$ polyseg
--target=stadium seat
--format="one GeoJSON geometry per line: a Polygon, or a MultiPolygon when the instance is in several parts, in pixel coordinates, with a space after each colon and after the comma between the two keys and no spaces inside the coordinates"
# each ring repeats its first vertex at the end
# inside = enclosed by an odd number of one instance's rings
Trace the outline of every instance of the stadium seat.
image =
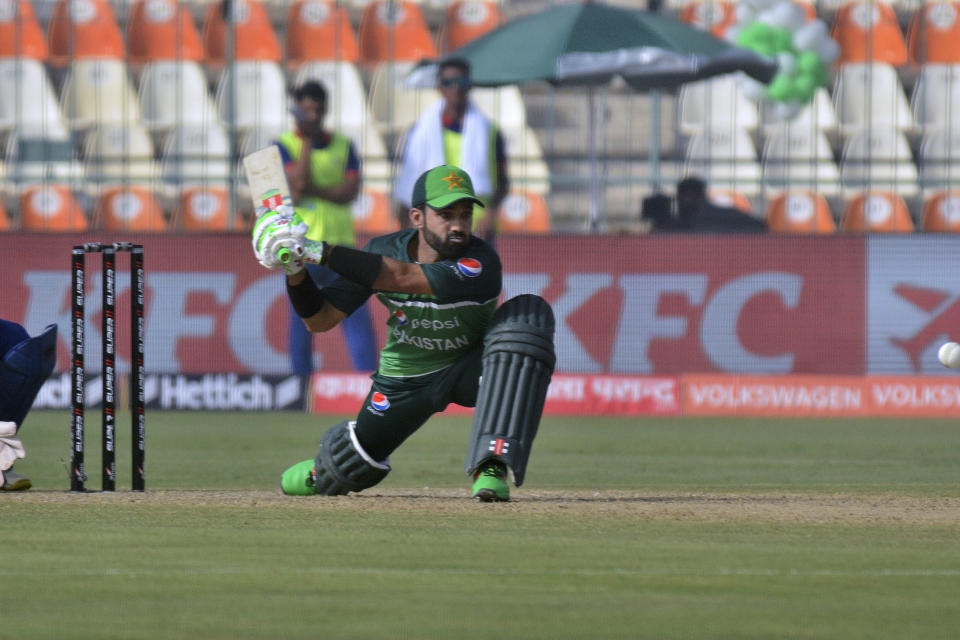
{"type": "Polygon", "coordinates": [[[763,130],[778,129],[788,124],[790,128],[811,128],[820,131],[831,131],[836,129],[838,123],[832,100],[826,88],[821,87],[816,90],[812,99],[798,114],[788,120],[777,114],[775,103],[766,99],[761,103],[760,112],[763,130]]]}
{"type": "Polygon", "coordinates": [[[918,194],[918,172],[913,160],[909,144],[904,134],[892,128],[875,127],[857,132],[849,136],[844,146],[841,164],[841,179],[843,191],[846,195],[870,189],[891,191],[907,197],[918,194]]]}
{"type": "Polygon", "coordinates": [[[364,188],[360,195],[354,200],[351,206],[356,234],[381,235],[399,230],[400,226],[393,212],[390,202],[390,197],[385,191],[364,188]]]}
{"type": "Polygon", "coordinates": [[[5,8],[0,7],[0,58],[13,58],[26,57],[42,61],[46,61],[48,57],[48,49],[42,28],[35,15],[32,4],[29,0],[6,0],[5,8]]]}
{"type": "Polygon", "coordinates": [[[924,201],[922,228],[925,231],[960,233],[960,190],[955,189],[935,192],[924,201]]]}
{"type": "Polygon", "coordinates": [[[141,65],[160,60],[187,60],[197,62],[203,62],[204,52],[200,37],[188,8],[179,4],[177,0],[137,0],[130,12],[127,22],[127,39],[129,50],[129,62],[134,65],[141,65]]]}
{"type": "Polygon", "coordinates": [[[895,69],[887,64],[864,64],[850,63],[842,66],[837,72],[834,93],[835,108],[841,132],[845,134],[867,126],[892,125],[902,130],[911,130],[914,125],[912,113],[903,88],[895,69]]]}
{"type": "Polygon", "coordinates": [[[31,58],[0,58],[0,133],[12,130],[17,130],[29,137],[46,137],[67,138],[69,133],[62,118],[57,94],[42,62],[31,58]]]}
{"type": "Polygon", "coordinates": [[[287,83],[283,70],[279,64],[271,62],[246,60],[238,62],[234,65],[225,69],[217,88],[216,102],[219,118],[226,127],[244,131],[255,126],[265,126],[285,128],[292,128],[293,122],[288,107],[287,83]],[[228,89],[232,80],[234,90],[233,115],[231,119],[228,89]]]}
{"type": "Polygon", "coordinates": [[[167,197],[179,198],[183,189],[192,186],[208,186],[225,187],[230,178],[229,144],[226,132],[219,124],[211,123],[204,125],[185,125],[174,129],[167,135],[162,152],[161,171],[167,197]]]}
{"type": "Polygon", "coordinates": [[[757,155],[749,135],[744,129],[726,130],[710,130],[694,134],[688,144],[686,154],[686,163],[684,174],[694,174],[702,176],[710,186],[717,188],[731,188],[749,196],[758,194],[761,177],[761,167],[757,160],[757,155]]]}
{"type": "Polygon", "coordinates": [[[224,231],[229,229],[229,196],[226,189],[209,187],[188,188],[184,190],[180,197],[175,220],[176,227],[186,231],[224,231]]]}
{"type": "Polygon", "coordinates": [[[81,58],[108,59],[122,60],[126,54],[123,38],[110,3],[105,0],[59,0],[53,11],[48,27],[49,59],[54,66],[66,66],[81,58]]]}
{"type": "MultiPolygon", "coordinates": [[[[948,128],[960,130],[960,64],[926,64],[921,67],[916,80],[912,97],[912,111],[917,127],[922,129],[931,128],[948,128]]],[[[957,37],[956,46],[960,51],[960,37],[957,37]]]]}
{"type": "Polygon", "coordinates": [[[306,62],[322,60],[356,63],[359,58],[359,46],[346,9],[328,0],[299,0],[290,6],[287,18],[286,43],[286,60],[289,67],[294,68],[306,62]]]}
{"type": "Polygon", "coordinates": [[[828,203],[824,195],[804,190],[793,190],[779,194],[771,199],[767,207],[766,216],[767,227],[771,232],[828,234],[836,232],[836,224],[828,203]]]}
{"type": "Polygon", "coordinates": [[[372,76],[370,88],[370,106],[377,128],[384,133],[395,133],[403,131],[413,125],[427,107],[441,97],[435,89],[411,89],[404,85],[405,78],[414,65],[411,61],[394,63],[386,62],[376,66],[372,76]]]}
{"type": "Polygon", "coordinates": [[[417,4],[408,0],[376,0],[364,9],[359,31],[360,60],[372,68],[380,63],[396,61],[417,62],[425,58],[437,58],[436,48],[421,9],[417,4]]]}
{"type": "Polygon", "coordinates": [[[73,144],[68,136],[58,137],[29,137],[17,131],[11,134],[7,139],[6,150],[7,171],[6,180],[8,189],[17,192],[17,187],[26,184],[49,181],[64,183],[79,183],[84,177],[83,167],[77,159],[73,144]]]}
{"type": "Polygon", "coordinates": [[[19,203],[21,229],[28,231],[52,231],[56,232],[73,231],[87,231],[88,225],[84,214],[68,185],[48,183],[26,187],[20,194],[19,203]]]}
{"type": "Polygon", "coordinates": [[[708,200],[717,206],[734,208],[747,213],[753,213],[753,206],[748,197],[740,192],[729,189],[708,189],[708,200]]]}
{"type": "Polygon", "coordinates": [[[891,192],[870,190],[856,195],[847,205],[844,211],[841,227],[842,231],[875,232],[902,233],[914,231],[915,227],[905,200],[899,195],[891,192]]]}
{"type": "Polygon", "coordinates": [[[145,188],[134,186],[123,186],[106,188],[98,200],[93,220],[106,231],[124,231],[155,232],[166,231],[167,225],[162,210],[152,193],[145,188]]]}
{"type": "Polygon", "coordinates": [[[840,171],[834,160],[827,137],[822,131],[809,127],[788,125],[780,128],[768,131],[762,157],[764,190],[768,193],[782,191],[786,189],[808,189],[828,195],[838,195],[840,185],[840,171]]]}
{"type": "Polygon", "coordinates": [[[61,95],[61,108],[67,125],[74,130],[83,129],[106,124],[137,123],[140,119],[140,111],[133,85],[129,80],[126,64],[121,60],[95,59],[83,59],[75,61],[70,67],[61,95]]]}
{"type": "Polygon", "coordinates": [[[500,206],[500,215],[498,220],[500,233],[527,233],[540,234],[549,233],[551,228],[549,210],[545,198],[540,194],[523,191],[511,191],[500,206]]]}
{"type": "Polygon", "coordinates": [[[482,112],[494,121],[502,131],[521,131],[527,128],[526,109],[521,92],[517,84],[494,88],[478,87],[471,89],[470,98],[482,112]]]}
{"type": "Polygon", "coordinates": [[[12,227],[9,216],[6,210],[3,205],[2,201],[0,201],[0,231],[9,231],[12,227]]]}
{"type": "MultiPolygon", "coordinates": [[[[234,42],[235,59],[247,61],[264,61],[279,63],[282,56],[281,47],[268,15],[262,4],[256,0],[234,0],[232,5],[236,36],[234,42]]],[[[215,2],[208,7],[204,22],[203,40],[207,63],[214,67],[220,67],[224,64],[226,56],[226,24],[223,18],[222,4],[215,2]]]]}
{"type": "Polygon", "coordinates": [[[737,22],[735,3],[722,0],[694,0],[685,4],[679,15],[680,21],[708,32],[719,38],[724,38],[727,30],[737,22]]]}
{"type": "Polygon", "coordinates": [[[149,134],[143,126],[138,124],[113,124],[93,129],[86,136],[84,144],[85,172],[87,183],[94,193],[100,192],[100,185],[116,183],[152,184],[159,179],[158,168],[154,160],[154,146],[149,134]]]}
{"type": "Polygon", "coordinates": [[[840,46],[840,54],[837,60],[838,64],[873,62],[883,63],[895,66],[901,66],[907,63],[907,51],[906,42],[895,11],[890,5],[870,0],[863,0],[847,3],[840,8],[834,17],[830,33],[840,46]]]}
{"type": "Polygon", "coordinates": [[[324,60],[307,62],[299,67],[294,77],[293,86],[299,86],[310,80],[319,81],[328,91],[328,109],[324,125],[336,130],[361,128],[372,124],[372,117],[367,102],[366,93],[361,75],[356,65],[343,61],[324,60]]]}
{"type": "Polygon", "coordinates": [[[921,140],[918,160],[921,174],[921,183],[926,191],[939,190],[952,187],[960,182],[960,127],[952,129],[934,129],[928,130],[921,140]]]}
{"type": "Polygon", "coordinates": [[[501,24],[502,18],[498,4],[489,0],[456,0],[447,6],[440,40],[442,53],[450,53],[482,35],[492,30],[501,24]]]}
{"type": "Polygon", "coordinates": [[[218,116],[208,90],[206,77],[203,70],[197,62],[165,60],[148,63],[141,69],[138,97],[143,125],[153,131],[164,132],[178,126],[189,124],[203,124],[216,121],[218,116]]]}
{"type": "Polygon", "coordinates": [[[935,1],[937,2],[926,2],[913,13],[908,29],[907,39],[910,61],[915,65],[936,64],[960,64],[960,2],[935,1]]]}
{"type": "Polygon", "coordinates": [[[678,99],[679,118],[681,131],[688,134],[693,134],[707,130],[728,131],[735,129],[751,130],[757,127],[759,120],[757,104],[744,96],[740,88],[740,76],[736,74],[729,74],[709,80],[685,84],[681,87],[678,99]]]}

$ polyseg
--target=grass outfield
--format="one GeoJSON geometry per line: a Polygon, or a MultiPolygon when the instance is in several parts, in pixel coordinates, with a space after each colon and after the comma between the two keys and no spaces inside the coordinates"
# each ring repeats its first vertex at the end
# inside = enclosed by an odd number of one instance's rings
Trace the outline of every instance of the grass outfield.
{"type": "MultiPolygon", "coordinates": [[[[33,479],[34,490],[0,495],[0,639],[76,638],[514,638],[956,638],[960,615],[960,423],[949,421],[863,420],[545,419],[523,486],[506,505],[473,503],[462,468],[470,420],[462,418],[434,418],[391,458],[395,471],[380,485],[361,494],[334,498],[292,498],[279,494],[279,474],[287,465],[312,456],[320,433],[336,419],[293,414],[149,413],[146,494],[130,493],[128,422],[118,425],[118,493],[78,495],[66,492],[69,422],[65,412],[34,412],[21,433],[29,454],[16,468],[33,479]]],[[[99,487],[99,413],[90,411],[87,442],[88,487],[99,487]]]]}

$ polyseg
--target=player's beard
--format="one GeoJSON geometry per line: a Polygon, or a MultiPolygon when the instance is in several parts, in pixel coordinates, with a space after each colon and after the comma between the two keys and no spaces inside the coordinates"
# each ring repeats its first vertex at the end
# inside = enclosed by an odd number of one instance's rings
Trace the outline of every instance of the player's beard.
{"type": "Polygon", "coordinates": [[[462,233],[451,233],[444,240],[437,234],[431,231],[428,227],[424,226],[423,231],[424,238],[428,245],[437,252],[441,259],[456,259],[462,257],[465,253],[469,243],[469,235],[462,233]],[[464,242],[460,243],[453,243],[449,241],[449,237],[460,237],[464,238],[464,242]]]}

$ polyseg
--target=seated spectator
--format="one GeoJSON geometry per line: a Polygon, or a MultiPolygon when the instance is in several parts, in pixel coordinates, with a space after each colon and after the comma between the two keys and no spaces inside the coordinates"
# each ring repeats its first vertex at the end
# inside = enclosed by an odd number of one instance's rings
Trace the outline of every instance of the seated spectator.
{"type": "Polygon", "coordinates": [[[756,233],[766,231],[766,225],[764,221],[754,217],[736,208],[719,206],[710,202],[707,197],[707,188],[704,179],[689,175],[678,183],[676,191],[676,217],[668,220],[668,224],[656,230],[688,231],[706,233],[756,233]]]}

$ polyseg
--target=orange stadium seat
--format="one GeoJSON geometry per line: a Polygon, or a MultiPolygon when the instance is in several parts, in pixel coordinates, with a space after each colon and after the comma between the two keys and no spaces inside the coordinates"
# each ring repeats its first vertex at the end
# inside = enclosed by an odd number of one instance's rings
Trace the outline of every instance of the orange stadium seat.
{"type": "Polygon", "coordinates": [[[102,58],[121,59],[125,57],[126,53],[123,37],[110,4],[105,0],[60,0],[55,7],[48,26],[48,35],[50,62],[56,66],[64,66],[79,58],[102,58]]]}
{"type": "Polygon", "coordinates": [[[768,229],[773,232],[829,234],[836,232],[836,225],[832,213],[824,196],[805,190],[799,190],[782,193],[771,200],[767,207],[766,218],[768,229]]]}
{"type": "Polygon", "coordinates": [[[298,0],[289,9],[287,19],[286,44],[287,65],[292,68],[296,67],[306,62],[318,60],[334,60],[355,63],[359,60],[359,46],[346,7],[338,6],[328,0],[298,0]]]}
{"type": "Polygon", "coordinates": [[[510,193],[501,205],[499,220],[499,232],[504,233],[548,233],[550,229],[550,215],[546,201],[542,195],[528,192],[517,191],[510,193]]]}
{"type": "Polygon", "coordinates": [[[48,49],[42,28],[39,23],[29,0],[9,0],[9,13],[0,12],[0,57],[27,57],[45,61],[48,56],[48,49]]]}
{"type": "Polygon", "coordinates": [[[502,18],[498,5],[490,0],[456,0],[447,7],[441,41],[443,52],[451,52],[495,28],[501,24],[502,18]]]}
{"type": "Polygon", "coordinates": [[[680,12],[679,18],[682,22],[709,32],[719,38],[723,38],[728,28],[737,22],[735,3],[722,0],[708,0],[700,1],[696,0],[686,4],[680,12]]]}
{"type": "Polygon", "coordinates": [[[204,54],[200,38],[189,9],[174,0],[138,0],[131,10],[127,22],[127,38],[131,64],[140,65],[159,60],[186,60],[202,62],[204,54]]]}
{"type": "Polygon", "coordinates": [[[355,231],[360,234],[379,235],[399,230],[400,226],[393,213],[388,195],[383,192],[369,189],[365,189],[352,204],[352,209],[355,231]]]}
{"type": "Polygon", "coordinates": [[[907,63],[907,51],[906,42],[895,12],[891,6],[869,0],[846,3],[837,12],[834,18],[830,34],[838,43],[841,50],[836,63],[841,64],[852,62],[881,62],[896,66],[901,66],[907,63]]]}
{"type": "MultiPolygon", "coordinates": [[[[263,5],[255,0],[236,0],[233,4],[233,19],[236,26],[235,55],[236,60],[255,60],[280,62],[282,56],[280,44],[267,12],[263,5]]],[[[206,14],[203,31],[203,43],[208,62],[213,65],[222,65],[225,59],[226,47],[226,24],[223,19],[221,3],[214,3],[209,6],[206,14]]]]}
{"type": "Polygon", "coordinates": [[[960,190],[948,190],[934,193],[924,203],[922,226],[924,231],[945,232],[960,232],[960,190]]]}
{"type": "Polygon", "coordinates": [[[360,23],[359,38],[361,61],[371,66],[388,61],[408,61],[415,62],[425,58],[435,58],[438,54],[420,6],[409,0],[394,1],[386,0],[378,0],[365,7],[360,23]]]}
{"type": "Polygon", "coordinates": [[[88,227],[87,221],[69,186],[60,184],[45,184],[28,187],[21,192],[19,200],[21,226],[22,230],[39,231],[85,231],[88,227]]]}
{"type": "Polygon", "coordinates": [[[0,231],[6,231],[10,229],[11,225],[9,217],[1,201],[0,204],[0,231]]]}
{"type": "Polygon", "coordinates": [[[871,191],[862,193],[851,200],[845,209],[841,227],[843,231],[853,231],[873,233],[905,233],[914,231],[914,224],[909,210],[903,197],[892,192],[880,191],[871,191]]]}
{"type": "Polygon", "coordinates": [[[960,2],[939,2],[927,2],[914,12],[908,28],[907,37],[910,62],[920,65],[931,63],[942,64],[960,64],[960,2]]]}
{"type": "Polygon", "coordinates": [[[146,188],[130,186],[106,188],[98,200],[94,219],[99,222],[105,230],[116,231],[164,231],[167,227],[162,210],[153,194],[146,188]]]}
{"type": "Polygon", "coordinates": [[[187,188],[183,191],[180,198],[176,216],[176,225],[181,229],[189,231],[220,231],[227,230],[229,225],[228,215],[229,203],[229,196],[226,189],[208,186],[187,188]]]}

